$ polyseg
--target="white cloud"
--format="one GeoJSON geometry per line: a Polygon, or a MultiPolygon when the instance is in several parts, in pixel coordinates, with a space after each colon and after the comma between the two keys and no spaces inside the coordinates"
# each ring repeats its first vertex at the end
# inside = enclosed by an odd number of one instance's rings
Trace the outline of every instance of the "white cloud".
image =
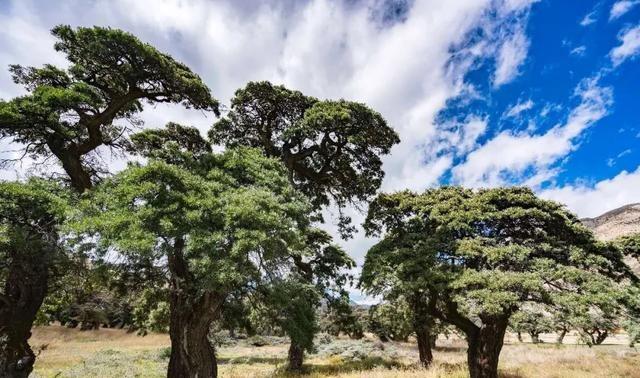
{"type": "MultiPolygon", "coordinates": [[[[345,98],[364,102],[380,112],[399,133],[402,141],[385,160],[384,190],[404,188],[419,189],[434,185],[442,175],[450,169],[456,156],[475,148],[478,138],[487,128],[484,118],[471,118],[459,126],[457,133],[443,134],[433,120],[450,99],[460,96],[474,96],[473,87],[463,79],[479,60],[496,59],[497,63],[494,84],[499,85],[513,79],[526,56],[529,43],[524,31],[529,8],[536,0],[415,1],[402,21],[387,21],[384,25],[373,15],[372,8],[384,3],[376,0],[342,2],[326,0],[259,2],[188,0],[118,0],[103,2],[13,0],[4,5],[0,22],[10,33],[0,34],[0,68],[15,63],[38,65],[48,62],[64,64],[62,58],[53,51],[49,29],[61,23],[77,26],[110,26],[127,30],[185,63],[201,76],[222,103],[227,104],[234,91],[252,80],[270,80],[321,98],[345,98]],[[448,147],[436,157],[429,155],[431,143],[440,141],[448,147]],[[480,29],[486,31],[481,38],[470,41],[469,34],[480,29]]],[[[213,122],[212,117],[173,106],[146,107],[142,115],[147,127],[158,127],[169,121],[193,124],[205,132],[213,122]]],[[[371,242],[360,234],[346,244],[359,263],[371,242]]],[[[8,98],[21,93],[10,81],[6,72],[0,71],[0,97],[8,98]]],[[[12,172],[0,171],[0,178],[14,178],[12,172]]],[[[111,168],[119,169],[121,162],[109,161],[111,168]]],[[[337,235],[330,222],[327,226],[333,235],[337,235]]]]}
{"type": "Polygon", "coordinates": [[[587,26],[592,24],[596,22],[597,11],[595,10],[585,15],[585,17],[580,21],[580,25],[583,26],[587,26]]]}
{"type": "Polygon", "coordinates": [[[611,7],[609,19],[611,21],[616,19],[622,16],[632,9],[636,5],[640,4],[640,1],[636,0],[635,1],[629,0],[622,0],[614,3],[612,7],[611,7]]]}
{"type": "Polygon", "coordinates": [[[627,204],[640,202],[640,165],[635,171],[631,172],[623,171],[614,177],[597,182],[593,185],[581,184],[567,185],[560,187],[556,187],[544,190],[539,193],[542,197],[558,201],[567,205],[569,209],[577,214],[581,217],[594,217],[600,215],[605,212],[627,204]]]}
{"type": "Polygon", "coordinates": [[[571,55],[581,56],[585,56],[584,55],[586,51],[586,46],[582,45],[572,49],[570,52],[571,55]]]}
{"type": "Polygon", "coordinates": [[[519,116],[522,112],[532,109],[534,105],[533,101],[530,99],[528,100],[523,102],[519,101],[508,109],[505,112],[503,116],[505,118],[515,118],[519,116]]]}
{"type": "Polygon", "coordinates": [[[496,59],[496,69],[494,74],[493,83],[494,87],[498,87],[511,81],[519,75],[519,68],[525,61],[530,43],[523,29],[519,29],[514,33],[500,46],[496,59]]]}
{"type": "Polygon", "coordinates": [[[634,57],[640,53],[640,25],[626,30],[617,38],[621,41],[621,44],[610,51],[610,57],[614,66],[618,66],[626,60],[634,57]]]}
{"type": "Polygon", "coordinates": [[[467,155],[465,162],[453,168],[452,173],[455,181],[468,186],[494,186],[521,182],[526,182],[537,185],[553,177],[554,170],[553,165],[563,158],[574,149],[576,140],[584,130],[605,116],[612,101],[612,89],[598,86],[596,78],[583,80],[574,93],[581,99],[581,103],[570,112],[565,123],[554,127],[542,134],[515,133],[511,131],[503,131],[479,148],[467,155]]]}

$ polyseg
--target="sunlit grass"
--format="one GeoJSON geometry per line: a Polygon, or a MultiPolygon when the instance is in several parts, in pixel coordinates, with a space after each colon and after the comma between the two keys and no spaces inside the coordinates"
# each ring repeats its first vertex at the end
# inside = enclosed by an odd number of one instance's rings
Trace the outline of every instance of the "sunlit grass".
{"type": "MultiPolygon", "coordinates": [[[[34,376],[46,377],[163,377],[168,362],[167,349],[170,343],[167,335],[154,334],[142,337],[120,330],[106,329],[82,332],[61,327],[52,326],[35,329],[31,343],[39,354],[34,376]]],[[[506,378],[527,377],[569,378],[622,377],[640,378],[640,351],[621,345],[606,345],[590,348],[583,345],[521,344],[509,337],[509,343],[503,349],[500,361],[501,376],[506,378]]],[[[393,354],[388,356],[367,356],[357,359],[345,358],[339,355],[312,355],[307,359],[305,377],[376,378],[407,377],[444,378],[462,378],[467,376],[465,349],[464,343],[459,340],[440,340],[435,355],[434,365],[426,371],[416,366],[417,352],[413,343],[397,343],[387,344],[385,351],[393,350],[393,354]]],[[[235,346],[221,348],[218,352],[219,369],[221,377],[276,377],[287,378],[296,376],[285,371],[287,344],[272,345],[260,347],[242,344],[235,346]]],[[[342,339],[339,345],[353,343],[342,339]]],[[[361,343],[353,342],[355,348],[361,343]]]]}

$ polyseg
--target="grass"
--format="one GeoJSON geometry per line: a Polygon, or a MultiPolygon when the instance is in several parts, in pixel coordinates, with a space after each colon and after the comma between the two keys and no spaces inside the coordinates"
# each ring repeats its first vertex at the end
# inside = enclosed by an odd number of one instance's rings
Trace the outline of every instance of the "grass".
{"type": "MultiPolygon", "coordinates": [[[[31,344],[38,355],[34,376],[40,377],[163,377],[168,362],[167,349],[170,343],[167,335],[154,334],[141,337],[121,330],[105,329],[83,332],[56,326],[34,328],[31,344]]],[[[443,378],[462,378],[467,376],[465,346],[461,340],[440,340],[435,355],[434,365],[428,370],[422,370],[416,365],[417,353],[415,345],[411,343],[387,343],[383,346],[371,340],[354,341],[342,339],[319,347],[318,353],[307,357],[305,377],[376,378],[406,377],[443,378]]],[[[501,376],[505,378],[536,377],[558,378],[621,377],[640,378],[640,351],[625,346],[623,338],[614,338],[610,342],[617,343],[589,348],[583,345],[564,345],[519,343],[510,337],[503,349],[500,361],[501,376]]],[[[218,355],[220,376],[236,378],[253,377],[295,377],[284,370],[288,344],[281,344],[256,347],[243,343],[233,346],[219,348],[218,355]]]]}

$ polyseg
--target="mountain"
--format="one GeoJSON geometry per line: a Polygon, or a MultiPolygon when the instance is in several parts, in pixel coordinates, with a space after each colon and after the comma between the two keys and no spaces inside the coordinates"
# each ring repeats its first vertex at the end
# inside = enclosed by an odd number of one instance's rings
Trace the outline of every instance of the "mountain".
{"type": "MultiPolygon", "coordinates": [[[[640,202],[633,204],[629,204],[605,213],[595,218],[585,218],[580,220],[593,231],[597,238],[608,241],[616,238],[622,236],[636,233],[640,233],[640,202]]],[[[626,258],[625,260],[630,267],[638,274],[640,274],[640,261],[632,258],[626,258]]]]}
{"type": "Polygon", "coordinates": [[[598,238],[602,240],[612,240],[618,237],[635,233],[640,233],[640,203],[626,205],[619,208],[615,209],[593,218],[585,218],[581,220],[587,227],[591,229],[598,238]]]}

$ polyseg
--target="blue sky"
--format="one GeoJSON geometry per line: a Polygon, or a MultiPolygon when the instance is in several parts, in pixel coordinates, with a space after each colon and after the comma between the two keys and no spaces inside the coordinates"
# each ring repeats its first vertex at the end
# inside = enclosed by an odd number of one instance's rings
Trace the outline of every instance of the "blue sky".
{"type": "MultiPolygon", "coordinates": [[[[457,184],[469,186],[529,185],[543,197],[561,201],[580,216],[593,216],[640,199],[640,0],[565,1],[537,0],[311,0],[305,1],[165,0],[61,1],[0,0],[0,68],[16,62],[25,65],[66,64],[64,58],[53,51],[49,30],[57,24],[113,26],[127,30],[187,64],[205,80],[218,100],[227,105],[234,91],[250,80],[270,80],[321,98],[345,98],[364,102],[379,111],[398,132],[403,140],[385,160],[383,190],[420,189],[443,184],[457,184]]],[[[194,125],[205,133],[214,121],[213,116],[162,105],[144,110],[145,127],[159,127],[170,121],[194,125]]],[[[360,235],[342,243],[360,264],[367,249],[376,241],[360,235]]],[[[39,173],[40,168],[28,161],[0,173],[0,178],[11,179],[39,173]]],[[[0,69],[0,98],[8,99],[24,92],[11,82],[8,72],[0,69]]],[[[6,141],[0,143],[0,156],[14,156],[21,147],[6,141]]],[[[123,161],[113,158],[105,161],[114,171],[123,167],[123,161]]],[[[353,208],[352,215],[358,223],[364,216],[353,208]]],[[[335,234],[335,226],[329,222],[326,227],[335,234]]]]}

